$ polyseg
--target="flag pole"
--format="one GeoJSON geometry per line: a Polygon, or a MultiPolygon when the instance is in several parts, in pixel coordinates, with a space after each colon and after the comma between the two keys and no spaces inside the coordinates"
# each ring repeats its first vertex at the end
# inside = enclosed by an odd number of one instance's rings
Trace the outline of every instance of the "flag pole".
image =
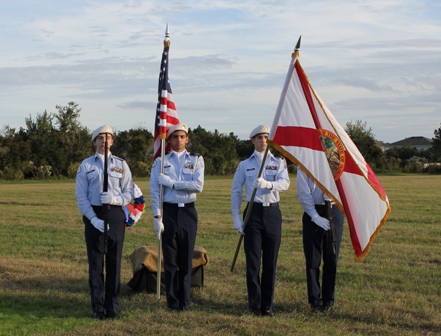
{"type": "MultiPolygon", "coordinates": [[[[159,301],[161,295],[160,291],[161,287],[161,265],[162,243],[162,233],[160,233],[158,244],[157,270],[157,280],[156,297],[159,301]]],[[[161,174],[165,173],[164,172],[165,145],[166,147],[165,140],[166,134],[160,133],[161,141],[161,174]]],[[[159,199],[161,219],[163,220],[163,199],[164,189],[163,185],[160,185],[160,192],[159,199]]],[[[166,26],[164,44],[164,49],[170,45],[169,36],[170,38],[168,22],[166,26]]],[[[167,78],[162,79],[167,81],[167,78]]]]}
{"type": "MultiPolygon", "coordinates": [[[[160,233],[158,243],[157,269],[157,281],[156,296],[157,300],[159,300],[161,295],[160,291],[161,287],[161,265],[162,243],[162,233],[160,233]]],[[[165,145],[165,139],[161,137],[161,174],[163,174],[164,170],[165,145]]],[[[160,191],[159,200],[160,208],[161,220],[163,220],[163,200],[164,186],[160,184],[160,191]]]]}
{"type": "MultiPolygon", "coordinates": [[[[255,196],[258,188],[254,188],[249,202],[247,206],[247,209],[243,223],[243,233],[244,231],[246,226],[249,218],[254,201],[255,196]]],[[[231,267],[230,266],[230,271],[233,272],[238,255],[244,235],[240,234],[239,240],[236,248],[231,267]]],[[[269,150],[269,144],[267,144],[266,150],[265,150],[259,170],[258,175],[257,177],[260,178],[262,173],[269,150]]]]}
{"type": "Polygon", "coordinates": [[[296,44],[294,51],[291,56],[291,61],[285,81],[283,89],[280,98],[273,123],[269,137],[270,142],[272,140],[274,136],[273,132],[275,131],[277,125],[278,125],[281,113],[285,100],[291,77],[292,79],[292,74],[294,70],[295,62],[296,64],[298,57],[299,59],[299,52],[301,41],[301,36],[300,36],[296,44]]]}

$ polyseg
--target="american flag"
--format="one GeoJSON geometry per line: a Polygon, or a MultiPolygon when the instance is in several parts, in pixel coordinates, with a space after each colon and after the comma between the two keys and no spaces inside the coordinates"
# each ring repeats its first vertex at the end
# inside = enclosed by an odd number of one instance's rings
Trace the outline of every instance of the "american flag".
{"type": "MultiPolygon", "coordinates": [[[[155,121],[154,144],[154,159],[161,155],[161,140],[166,138],[167,131],[171,126],[180,123],[178,118],[168,77],[168,58],[170,43],[168,39],[168,31],[166,34],[166,40],[164,40],[164,48],[161,62],[158,87],[158,99],[156,111],[155,121]]],[[[166,152],[171,149],[169,143],[165,150],[166,152]]]]}

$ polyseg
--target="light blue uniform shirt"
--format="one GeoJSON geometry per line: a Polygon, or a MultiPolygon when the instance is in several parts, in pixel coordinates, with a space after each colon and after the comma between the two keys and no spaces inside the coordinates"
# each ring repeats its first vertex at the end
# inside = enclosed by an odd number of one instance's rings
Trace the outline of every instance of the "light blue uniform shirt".
{"type": "MultiPolygon", "coordinates": [[[[182,203],[186,204],[196,201],[196,194],[203,190],[204,180],[204,173],[205,167],[203,157],[198,155],[191,155],[187,150],[179,154],[173,151],[164,156],[164,174],[168,176],[175,181],[173,188],[164,187],[163,202],[177,204],[182,203]]],[[[159,196],[160,189],[160,185],[158,181],[158,177],[161,172],[161,157],[158,157],[152,165],[150,180],[150,194],[152,210],[154,216],[161,216],[161,208],[159,196]]]]}
{"type": "Polygon", "coordinates": [[[325,201],[325,195],[319,187],[315,185],[313,181],[307,177],[308,176],[299,169],[297,171],[296,186],[298,198],[304,210],[311,218],[318,214],[315,208],[315,204],[323,205],[325,201]]]}
{"type": "MultiPolygon", "coordinates": [[[[276,158],[269,150],[268,152],[264,168],[261,177],[272,183],[272,189],[257,189],[254,202],[259,203],[274,203],[279,202],[280,199],[279,192],[287,190],[290,184],[286,161],[282,158],[276,158]]],[[[232,186],[231,195],[232,212],[233,216],[240,214],[240,209],[242,201],[243,186],[245,185],[246,193],[246,202],[249,202],[254,189],[253,185],[254,181],[257,177],[261,164],[261,160],[258,153],[255,150],[254,153],[247,159],[240,162],[235,173],[232,186]]]]}
{"type": "MultiPolygon", "coordinates": [[[[91,205],[101,206],[101,194],[103,190],[104,168],[103,155],[96,154],[84,160],[81,164],[77,172],[76,179],[76,197],[79,210],[84,215],[90,220],[96,215],[91,205]]],[[[124,160],[109,153],[108,158],[108,192],[113,196],[120,196],[123,202],[122,206],[129,204],[133,198],[133,184],[131,172],[127,164],[124,160]]]]}

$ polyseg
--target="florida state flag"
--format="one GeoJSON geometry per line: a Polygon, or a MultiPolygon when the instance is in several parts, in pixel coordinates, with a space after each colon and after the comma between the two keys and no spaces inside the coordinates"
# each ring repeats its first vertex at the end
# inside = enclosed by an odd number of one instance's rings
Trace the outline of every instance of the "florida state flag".
{"type": "Polygon", "coordinates": [[[356,260],[361,261],[367,254],[372,243],[384,224],[391,210],[387,196],[374,173],[348,135],[314,90],[298,60],[298,47],[293,55],[269,137],[269,144],[277,149],[293,162],[321,188],[321,190],[331,198],[345,215],[348,223],[356,260]]]}

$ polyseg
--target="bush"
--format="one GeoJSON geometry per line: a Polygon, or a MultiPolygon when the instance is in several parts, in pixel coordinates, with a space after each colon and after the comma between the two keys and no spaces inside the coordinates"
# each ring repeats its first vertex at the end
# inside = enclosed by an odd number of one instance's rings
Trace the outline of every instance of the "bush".
{"type": "Polygon", "coordinates": [[[5,167],[4,171],[3,172],[3,179],[8,180],[22,180],[24,179],[24,175],[22,171],[21,170],[17,170],[13,168],[5,167]]]}
{"type": "Polygon", "coordinates": [[[151,165],[146,164],[146,163],[141,161],[137,161],[137,162],[131,165],[130,168],[133,177],[148,177],[150,174],[151,165]]]}
{"type": "Polygon", "coordinates": [[[441,165],[438,163],[433,163],[431,164],[427,164],[427,165],[424,170],[424,172],[431,174],[441,174],[441,165]]]}
{"type": "Polygon", "coordinates": [[[69,165],[68,172],[68,177],[73,178],[77,177],[76,176],[76,174],[81,163],[77,162],[76,163],[72,163],[69,165]]]}

